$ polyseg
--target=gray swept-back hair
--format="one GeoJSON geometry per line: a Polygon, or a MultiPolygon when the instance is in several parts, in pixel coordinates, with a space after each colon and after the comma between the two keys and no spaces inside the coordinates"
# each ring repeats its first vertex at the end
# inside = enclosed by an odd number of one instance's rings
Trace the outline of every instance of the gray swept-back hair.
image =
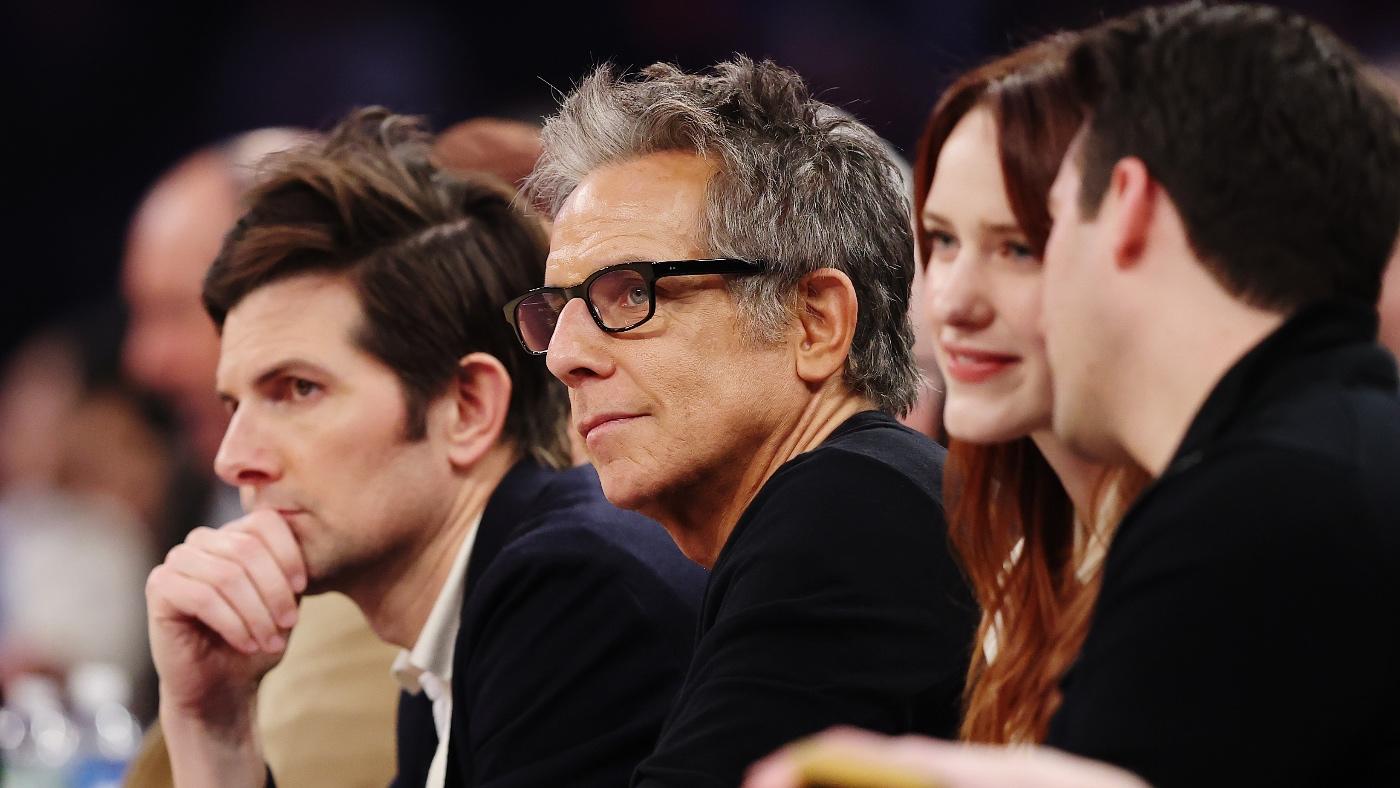
{"type": "Polygon", "coordinates": [[[844,377],[849,386],[888,413],[902,416],[915,401],[922,380],[912,353],[913,328],[908,315],[914,256],[907,200],[896,168],[871,129],[812,97],[799,74],[770,63],[739,56],[704,74],[688,74],[669,64],[654,64],[635,76],[621,75],[605,64],[574,88],[543,128],[543,155],[525,187],[533,203],[554,214],[588,173],[611,164],[662,151],[687,151],[716,160],[718,170],[707,186],[705,214],[699,236],[714,256],[768,260],[768,274],[729,280],[748,330],[761,339],[775,340],[791,318],[801,278],[819,268],[836,268],[851,277],[858,300],[858,319],[844,377]]]}

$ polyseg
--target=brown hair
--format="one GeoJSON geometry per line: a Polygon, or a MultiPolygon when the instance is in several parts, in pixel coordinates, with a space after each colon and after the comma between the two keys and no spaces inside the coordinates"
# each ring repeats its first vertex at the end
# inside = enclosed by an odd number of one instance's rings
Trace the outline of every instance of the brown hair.
{"type": "Polygon", "coordinates": [[[269,283],[310,272],[342,275],[355,286],[364,317],[354,339],[360,347],[396,372],[404,392],[408,440],[424,436],[427,403],[444,392],[457,374],[459,358],[471,352],[489,352],[506,367],[513,387],[503,436],[542,463],[563,467],[569,464],[566,394],[540,361],[524,353],[499,312],[501,303],[541,282],[548,246],[539,222],[512,206],[513,191],[490,176],[453,174],[432,164],[430,136],[418,119],[394,115],[379,107],[353,111],[323,142],[273,156],[248,196],[249,210],[230,233],[206,277],[203,296],[206,309],[220,329],[229,311],[251,292],[269,283]]]}
{"type": "MultiPolygon", "coordinates": [[[[1052,468],[1028,436],[1003,444],[977,445],[951,439],[944,482],[950,537],[983,612],[967,681],[961,738],[986,743],[1041,742],[1059,701],[1058,682],[1082,644],[1098,587],[1098,572],[1085,581],[1076,574],[1084,553],[1079,547],[1108,535],[1096,532],[1100,511],[1080,513],[1086,532],[1077,535],[1074,506],[1052,468]],[[980,645],[994,635],[998,651],[991,662],[980,645]]],[[[1066,58],[1077,37],[1059,33],[970,71],[955,82],[936,103],[919,144],[915,169],[916,212],[927,199],[940,151],[956,124],[974,108],[989,108],[996,123],[1004,186],[1013,213],[1036,255],[1042,256],[1052,223],[1045,202],[1065,152],[1084,119],[1068,79],[1066,58]]],[[[1120,492],[1139,489],[1145,477],[1125,470],[1108,472],[1095,497],[1101,501],[1116,484],[1120,492]]],[[[931,241],[921,225],[915,236],[921,262],[927,260],[931,241]]]]}

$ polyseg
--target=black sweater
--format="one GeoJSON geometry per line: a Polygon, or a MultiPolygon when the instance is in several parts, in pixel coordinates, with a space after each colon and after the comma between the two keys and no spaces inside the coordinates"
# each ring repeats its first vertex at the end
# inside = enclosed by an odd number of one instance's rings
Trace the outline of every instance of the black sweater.
{"type": "Polygon", "coordinates": [[[1081,656],[1063,681],[1064,704],[1052,721],[1048,744],[1132,769],[1156,785],[1393,785],[1400,781],[1400,535],[1400,403],[1394,360],[1375,343],[1375,311],[1343,305],[1323,305],[1301,312],[1244,357],[1223,377],[1200,410],[1168,468],[1125,517],[1107,557],[1101,596],[1081,656]]]}
{"type": "Polygon", "coordinates": [[[917,732],[946,737],[956,733],[960,695],[976,623],[975,605],[949,552],[939,492],[943,449],[881,413],[865,412],[850,418],[817,448],[786,463],[766,483],[740,519],[716,562],[702,608],[697,651],[654,754],[638,768],[633,785],[674,787],[738,785],[747,766],[792,740],[839,723],[892,733],[917,732]]]}

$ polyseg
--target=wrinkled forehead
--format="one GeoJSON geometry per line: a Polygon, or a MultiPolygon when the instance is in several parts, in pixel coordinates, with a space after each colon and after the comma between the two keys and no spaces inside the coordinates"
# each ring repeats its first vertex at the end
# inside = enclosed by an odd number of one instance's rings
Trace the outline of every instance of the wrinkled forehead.
{"type": "Polygon", "coordinates": [[[694,258],[705,256],[703,237],[706,188],[714,170],[712,163],[694,154],[678,152],[657,153],[602,167],[590,173],[569,196],[556,216],[546,268],[545,284],[559,286],[576,284],[598,268],[621,262],[694,258]]]}

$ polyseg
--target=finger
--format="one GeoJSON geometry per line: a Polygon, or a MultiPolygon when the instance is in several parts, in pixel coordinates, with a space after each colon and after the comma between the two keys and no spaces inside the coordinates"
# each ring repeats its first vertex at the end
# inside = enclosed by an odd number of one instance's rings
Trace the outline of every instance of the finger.
{"type": "Polygon", "coordinates": [[[264,542],[252,533],[233,529],[210,530],[199,529],[187,538],[187,544],[240,565],[251,580],[256,590],[279,628],[290,629],[295,625],[298,614],[297,603],[291,582],[264,542]]]}
{"type": "Polygon", "coordinates": [[[229,646],[245,654],[251,655],[259,652],[259,646],[242,619],[219,593],[209,585],[191,579],[163,565],[154,569],[147,583],[148,601],[153,619],[165,617],[179,617],[191,619],[200,623],[222,638],[229,646]]]}
{"type": "Polygon", "coordinates": [[[753,764],[749,769],[745,777],[743,788],[800,788],[799,774],[795,764],[785,750],[781,750],[753,764]]]}
{"type": "Polygon", "coordinates": [[[284,575],[290,580],[294,592],[301,593],[307,588],[308,574],[302,550],[291,528],[282,516],[273,511],[259,510],[229,525],[237,530],[251,534],[262,541],[280,566],[284,575]]]}
{"type": "Polygon", "coordinates": [[[175,547],[168,556],[165,565],[172,571],[189,579],[210,587],[223,598],[244,623],[246,628],[263,648],[272,652],[280,651],[284,641],[270,611],[244,568],[239,564],[189,544],[175,547]]]}

